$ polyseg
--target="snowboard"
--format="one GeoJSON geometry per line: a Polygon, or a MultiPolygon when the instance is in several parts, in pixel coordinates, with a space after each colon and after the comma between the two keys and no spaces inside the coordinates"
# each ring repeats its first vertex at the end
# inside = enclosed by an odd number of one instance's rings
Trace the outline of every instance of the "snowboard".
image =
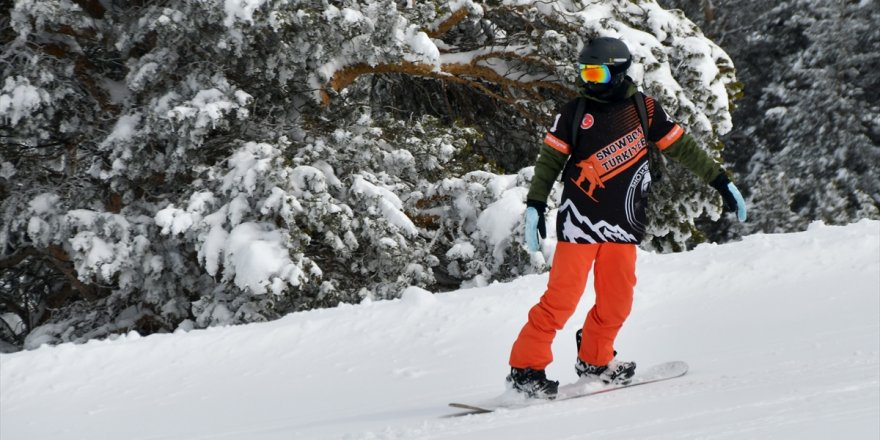
{"type": "Polygon", "coordinates": [[[473,404],[452,402],[449,406],[467,411],[450,415],[449,417],[455,417],[467,415],[489,413],[502,408],[512,409],[556,402],[600,394],[680,377],[687,373],[688,365],[681,361],[673,361],[652,366],[642,371],[638,370],[630,383],[626,384],[617,384],[607,385],[595,380],[589,381],[580,380],[577,382],[561,386],[555,399],[551,400],[543,399],[529,399],[516,392],[511,390],[493,399],[473,404]]]}

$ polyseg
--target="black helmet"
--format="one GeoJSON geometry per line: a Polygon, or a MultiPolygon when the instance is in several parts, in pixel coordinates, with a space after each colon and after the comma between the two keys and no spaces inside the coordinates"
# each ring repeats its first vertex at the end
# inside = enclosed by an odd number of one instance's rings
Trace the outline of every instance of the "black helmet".
{"type": "Polygon", "coordinates": [[[583,65],[606,65],[610,74],[610,81],[606,83],[585,82],[578,75],[578,84],[587,94],[606,99],[621,94],[624,89],[623,85],[627,70],[632,63],[632,55],[624,42],[617,38],[605,37],[598,37],[589,41],[581,51],[578,57],[578,64],[583,65]]]}
{"type": "Polygon", "coordinates": [[[578,57],[578,64],[590,64],[595,65],[602,64],[607,65],[613,75],[625,72],[630,66],[632,62],[632,56],[628,48],[624,42],[617,38],[605,37],[599,37],[592,40],[583,48],[578,57]]]}

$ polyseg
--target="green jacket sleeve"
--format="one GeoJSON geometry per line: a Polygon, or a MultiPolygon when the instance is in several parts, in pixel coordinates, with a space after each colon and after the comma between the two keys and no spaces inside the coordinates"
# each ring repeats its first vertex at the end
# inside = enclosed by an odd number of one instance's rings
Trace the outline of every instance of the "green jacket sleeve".
{"type": "Polygon", "coordinates": [[[544,144],[536,161],[534,174],[527,197],[528,199],[546,203],[547,199],[558,176],[565,164],[568,155],[560,152],[544,144]]]}
{"type": "Polygon", "coordinates": [[[707,183],[711,181],[720,174],[724,172],[722,167],[717,163],[704,151],[700,149],[693,137],[685,133],[675,142],[663,151],[664,154],[674,159],[707,183]]]}

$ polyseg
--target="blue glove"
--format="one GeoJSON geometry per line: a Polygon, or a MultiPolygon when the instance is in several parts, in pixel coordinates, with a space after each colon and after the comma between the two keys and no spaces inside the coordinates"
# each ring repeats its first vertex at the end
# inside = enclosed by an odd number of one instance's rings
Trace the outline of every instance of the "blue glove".
{"type": "Polygon", "coordinates": [[[527,206],[525,218],[525,223],[526,233],[525,231],[526,244],[529,252],[538,252],[540,249],[540,238],[546,237],[546,230],[544,213],[546,209],[546,204],[544,203],[532,200],[527,200],[527,206]]]}
{"type": "Polygon", "coordinates": [[[736,212],[738,220],[743,223],[747,218],[747,211],[745,202],[739,190],[729,179],[723,172],[709,184],[721,194],[725,212],[736,212]]]}

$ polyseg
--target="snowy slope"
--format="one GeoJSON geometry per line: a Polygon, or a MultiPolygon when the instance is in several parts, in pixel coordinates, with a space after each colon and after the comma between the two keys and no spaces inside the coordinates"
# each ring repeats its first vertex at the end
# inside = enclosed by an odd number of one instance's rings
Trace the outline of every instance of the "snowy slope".
{"type": "MultiPolygon", "coordinates": [[[[316,439],[690,439],[695,438],[880,439],[880,221],[864,221],[844,227],[814,226],[805,233],[751,236],[735,244],[702,246],[691,252],[673,255],[640,254],[636,306],[617,344],[622,356],[644,366],[667,360],[687,360],[692,370],[681,379],[593,397],[461,418],[440,418],[456,411],[445,406],[449,401],[478,401],[502,392],[509,348],[533,303],[542,293],[547,275],[529,276],[510,283],[434,295],[413,288],[400,300],[297,313],[275,322],[139,338],[135,335],[81,345],[66,345],[0,356],[0,436],[3,440],[316,439]]],[[[574,381],[574,334],[593,298],[589,288],[581,308],[555,343],[556,360],[547,371],[564,383],[574,381]]]]}

